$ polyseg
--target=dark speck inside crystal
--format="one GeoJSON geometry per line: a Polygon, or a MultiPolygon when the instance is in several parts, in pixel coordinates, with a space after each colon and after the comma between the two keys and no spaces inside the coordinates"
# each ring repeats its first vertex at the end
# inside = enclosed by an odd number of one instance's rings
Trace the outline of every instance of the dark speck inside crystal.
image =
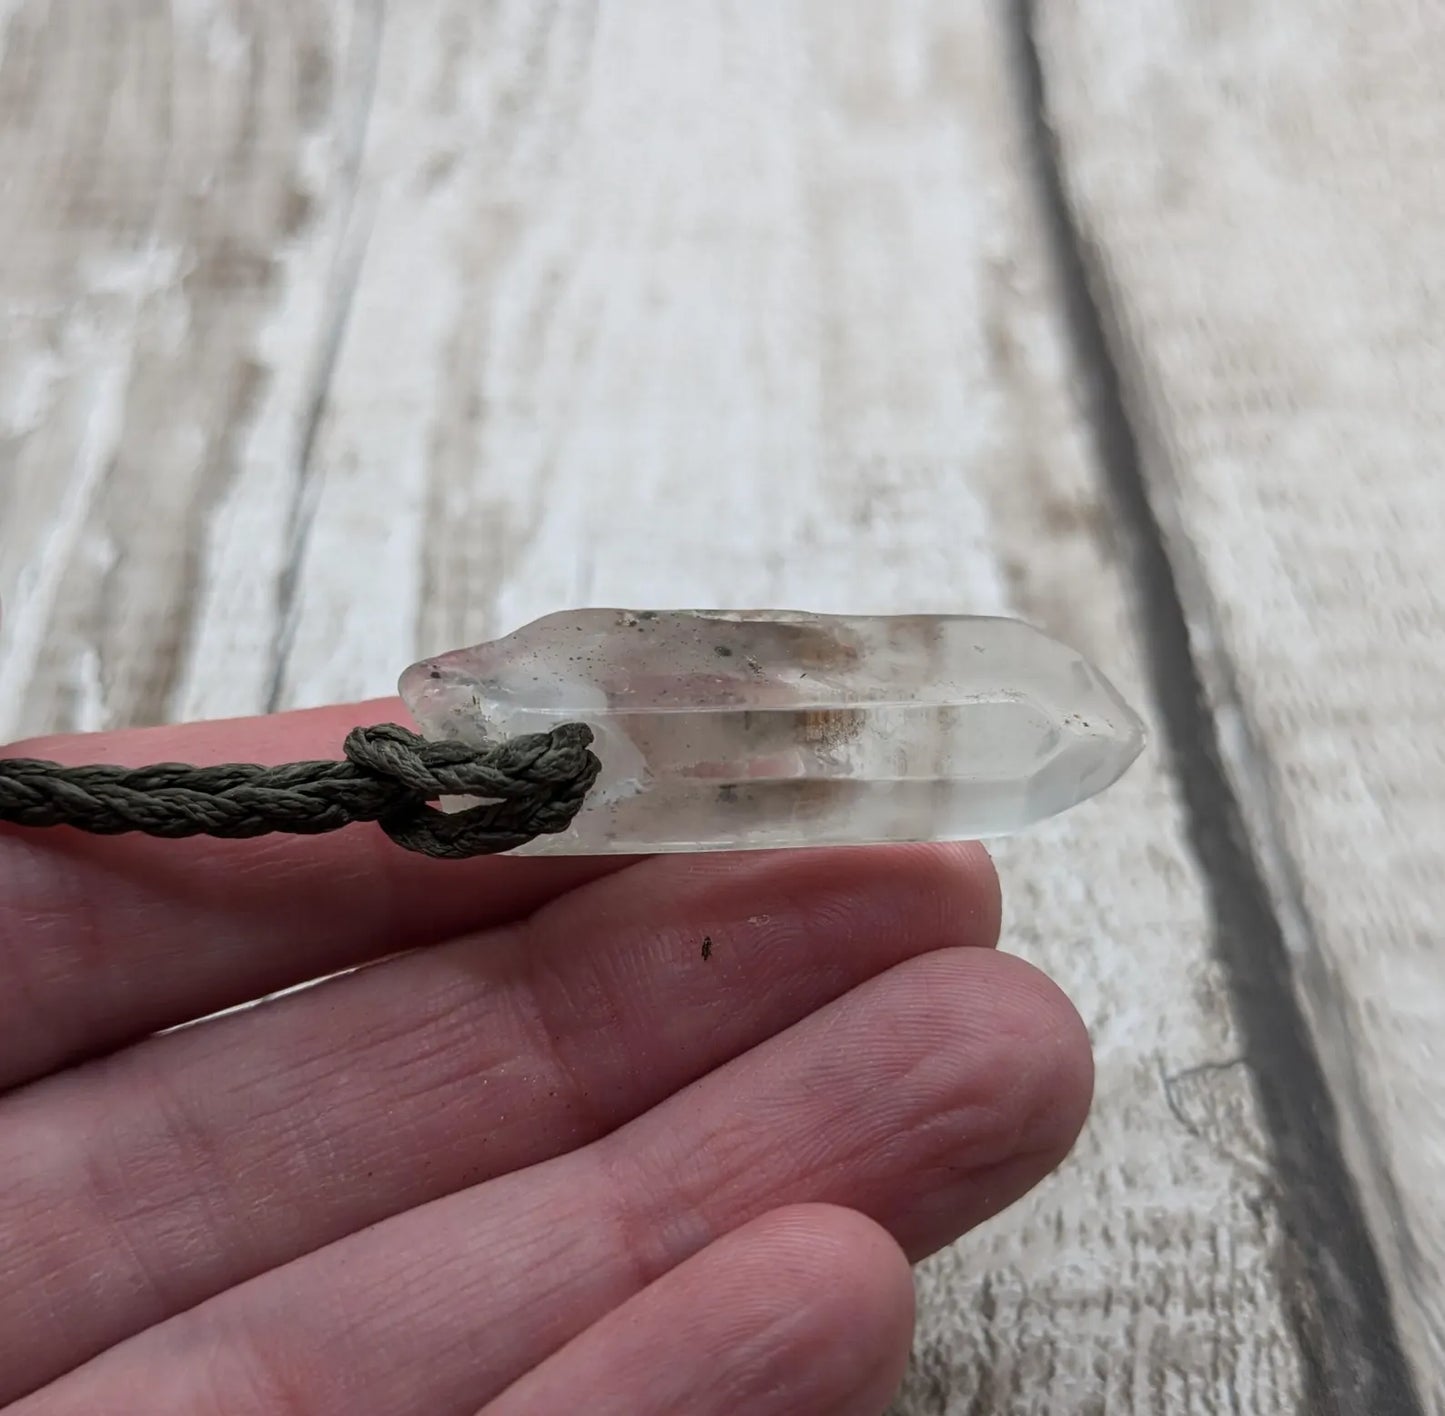
{"type": "Polygon", "coordinates": [[[734,651],[727,645],[720,644],[715,646],[714,653],[720,657],[731,657],[734,651]]]}

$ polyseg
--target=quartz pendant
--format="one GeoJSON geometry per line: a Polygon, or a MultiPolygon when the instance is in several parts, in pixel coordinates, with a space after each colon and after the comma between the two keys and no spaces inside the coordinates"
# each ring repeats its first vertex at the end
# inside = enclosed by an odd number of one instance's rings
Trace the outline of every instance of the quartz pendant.
{"type": "Polygon", "coordinates": [[[783,611],[632,611],[585,609],[550,615],[496,641],[416,663],[402,676],[401,693],[426,737],[477,744],[581,720],[591,726],[603,771],[568,830],[532,841],[517,854],[643,853],[994,837],[1062,812],[1113,783],[1142,750],[1143,724],[1106,679],[1078,654],[1017,619],[963,616],[835,616],[783,611]]]}

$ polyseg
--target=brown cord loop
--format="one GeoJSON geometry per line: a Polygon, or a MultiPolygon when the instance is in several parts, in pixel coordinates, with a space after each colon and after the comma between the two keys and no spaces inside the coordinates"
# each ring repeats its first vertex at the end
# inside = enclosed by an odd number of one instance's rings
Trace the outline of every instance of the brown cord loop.
{"type": "Polygon", "coordinates": [[[353,729],[343,746],[349,762],[407,788],[412,795],[400,809],[376,817],[389,837],[404,848],[439,858],[461,858],[513,849],[538,836],[564,831],[578,812],[600,769],[600,761],[589,749],[594,736],[587,725],[573,722],[546,733],[518,736],[481,751],[456,742],[429,742],[395,724],[353,729]],[[480,804],[459,812],[442,812],[428,804],[443,795],[487,798],[480,804]]]}
{"type": "Polygon", "coordinates": [[[167,839],[200,835],[236,839],[275,833],[320,834],[359,822],[377,822],[391,839],[408,850],[449,860],[511,850],[538,836],[567,829],[601,770],[587,725],[569,722],[546,733],[525,735],[479,748],[456,742],[430,742],[396,723],[352,729],[344,744],[345,760],[288,763],[279,766],[162,764],[139,768],[92,765],[71,767],[33,759],[0,759],[0,822],[36,827],[63,825],[98,834],[142,833],[167,839]],[[483,798],[477,806],[451,814],[430,804],[444,796],[483,798]]]}

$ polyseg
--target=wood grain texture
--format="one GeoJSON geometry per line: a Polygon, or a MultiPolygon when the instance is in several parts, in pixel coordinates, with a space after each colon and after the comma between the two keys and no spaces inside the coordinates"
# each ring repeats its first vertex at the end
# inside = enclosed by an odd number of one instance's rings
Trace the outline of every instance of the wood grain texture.
{"type": "Polygon", "coordinates": [[[267,590],[258,606],[233,586],[232,633],[252,636],[225,658],[228,677],[265,665],[271,614],[265,602],[286,550],[273,525],[285,515],[312,379],[307,369],[324,319],[324,279],[348,136],[352,14],[316,6],[176,5],[140,0],[132,6],[12,5],[0,74],[6,197],[0,217],[5,332],[0,382],[5,391],[0,497],[5,526],[3,571],[12,603],[0,689],[7,735],[33,728],[157,720],[186,705],[181,683],[200,629],[191,597],[217,524],[244,527],[247,560],[267,590]],[[285,304],[298,239],[311,259],[292,319],[277,345],[266,328],[285,304]],[[271,484],[238,506],[238,484],[253,464],[271,484]]]}
{"type": "MultiPolygon", "coordinates": [[[[256,710],[386,692],[406,662],[571,604],[786,604],[822,610],[1005,610],[1029,616],[1090,653],[1152,717],[1129,576],[1074,382],[1002,12],[933,0],[536,6],[530,3],[194,0],[109,7],[11,0],[0,49],[0,319],[1,730],[6,734],[256,710]]],[[[898,1413],[1295,1413],[1306,1398],[1295,1311],[1311,1301],[1280,1215],[1271,1148],[1212,938],[1208,901],[1164,755],[1154,751],[1109,795],[999,851],[1008,902],[1007,942],[1058,977],[1090,1022],[1099,1062],[1096,1110],[1076,1156],[1030,1199],[924,1267],[917,1359],[898,1413]]],[[[1265,587],[1279,557],[1201,494],[1202,562],[1233,533],[1265,587]]],[[[1103,62],[1077,12],[1050,39],[1050,74],[1080,48],[1078,75],[1103,62]]],[[[1295,739],[1340,742],[1360,703],[1315,719],[1300,688],[1295,739]]],[[[1079,121],[1074,147],[1133,163],[1139,138],[1079,121]]],[[[1389,1078],[1388,1029],[1359,1018],[1375,1084],[1389,1078]]],[[[1223,400],[1203,444],[1221,448],[1252,412],[1223,400]]],[[[1138,251],[1159,238],[1126,206],[1118,220],[1138,251]]],[[[1170,351],[1215,358],[1197,329],[1170,351]]],[[[1267,521],[1286,494],[1280,482],[1251,515],[1267,521]]],[[[1090,91],[1061,95],[1088,117],[1090,91]]]]}
{"type": "Polygon", "coordinates": [[[1233,780],[1284,926],[1296,986],[1339,1107],[1344,1138],[1427,1410],[1445,1412],[1445,1097],[1438,1082],[1445,1053],[1445,852],[1442,841],[1445,594],[1444,546],[1445,322],[1445,185],[1440,182],[1445,15],[1436,8],[1378,1],[1346,7],[1165,4],[1139,16],[1124,7],[1040,6],[1045,69],[1070,192],[1112,320],[1131,408],[1146,432],[1146,475],[1174,560],[1233,780]]]}

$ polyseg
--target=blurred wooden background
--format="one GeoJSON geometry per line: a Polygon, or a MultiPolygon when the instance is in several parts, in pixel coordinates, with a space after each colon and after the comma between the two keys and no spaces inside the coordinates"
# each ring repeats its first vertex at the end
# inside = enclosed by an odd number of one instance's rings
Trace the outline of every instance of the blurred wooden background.
{"type": "Polygon", "coordinates": [[[1442,1413],[1445,1405],[1445,478],[1445,10],[1404,0],[961,3],[957,0],[642,0],[607,6],[575,0],[0,0],[0,736],[238,713],[388,692],[406,662],[577,603],[1002,611],[1031,617],[1102,663],[1153,722],[1152,752],[1104,799],[1002,848],[1007,943],[1056,975],[1090,1021],[1099,1060],[1097,1107],[1075,1157],[1029,1200],[924,1267],[916,1362],[898,1413],[1442,1413]]]}

